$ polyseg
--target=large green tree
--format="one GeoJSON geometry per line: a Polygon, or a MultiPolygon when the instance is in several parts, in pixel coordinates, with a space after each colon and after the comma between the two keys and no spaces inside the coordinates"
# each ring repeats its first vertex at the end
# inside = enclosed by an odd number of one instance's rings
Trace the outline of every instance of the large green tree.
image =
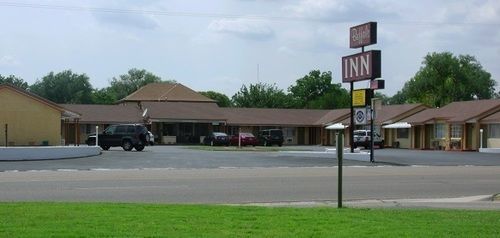
{"type": "Polygon", "coordinates": [[[25,82],[22,78],[17,77],[13,75],[10,75],[6,77],[1,75],[0,76],[0,84],[4,83],[8,83],[21,88],[23,89],[27,89],[29,85],[27,84],[29,83],[25,82]]]}
{"type": "Polygon", "coordinates": [[[175,81],[173,80],[162,81],[160,77],[153,74],[154,73],[149,72],[144,69],[136,69],[134,68],[129,70],[126,74],[121,75],[117,78],[115,77],[110,81],[110,87],[105,91],[110,94],[109,97],[113,98],[113,102],[122,99],[135,91],[141,87],[150,83],[164,82],[168,82],[175,83],[175,81]]]}
{"type": "Polygon", "coordinates": [[[41,96],[57,103],[81,104],[92,103],[92,88],[87,75],[74,73],[70,70],[66,70],[58,73],[51,72],[40,80],[37,80],[34,84],[29,87],[29,90],[41,96]]]}
{"type": "Polygon", "coordinates": [[[221,107],[231,107],[231,101],[227,95],[213,91],[203,91],[199,93],[211,99],[215,100],[218,106],[221,107]]]}
{"type": "Polygon", "coordinates": [[[255,108],[286,108],[290,107],[290,101],[288,96],[280,88],[279,90],[275,84],[271,85],[264,83],[259,83],[255,84],[250,84],[247,88],[246,84],[241,87],[239,92],[232,96],[232,101],[234,106],[238,107],[255,108]]]}
{"type": "Polygon", "coordinates": [[[299,108],[322,109],[331,109],[348,107],[350,98],[348,91],[342,88],[340,84],[332,84],[332,74],[330,71],[322,72],[318,70],[313,70],[307,75],[297,80],[295,85],[290,86],[288,89],[290,95],[293,99],[294,107],[299,108]]]}
{"type": "Polygon", "coordinates": [[[461,101],[477,99],[489,99],[494,97],[494,89],[496,82],[491,78],[491,74],[484,70],[480,63],[472,56],[468,55],[460,55],[457,57],[447,51],[443,53],[430,53],[424,58],[423,65],[411,80],[406,83],[400,92],[399,99],[407,103],[418,102],[435,107],[440,107],[454,101],[461,101]]]}

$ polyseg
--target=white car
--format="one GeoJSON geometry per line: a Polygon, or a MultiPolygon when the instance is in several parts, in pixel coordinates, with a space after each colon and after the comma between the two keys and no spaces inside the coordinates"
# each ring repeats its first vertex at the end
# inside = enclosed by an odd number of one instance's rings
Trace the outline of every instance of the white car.
{"type": "MultiPolygon", "coordinates": [[[[370,138],[371,134],[371,130],[354,130],[354,141],[353,145],[355,149],[359,146],[363,146],[365,148],[370,148],[371,144],[370,138]]],[[[384,148],[384,140],[376,131],[373,136],[374,140],[374,145],[379,147],[380,148],[384,148]]]]}

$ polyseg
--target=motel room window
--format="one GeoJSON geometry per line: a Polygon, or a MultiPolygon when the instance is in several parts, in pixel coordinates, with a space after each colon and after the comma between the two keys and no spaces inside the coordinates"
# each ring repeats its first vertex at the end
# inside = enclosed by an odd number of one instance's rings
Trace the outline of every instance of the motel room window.
{"type": "Polygon", "coordinates": [[[488,125],[488,137],[491,138],[500,138],[500,124],[492,124],[488,125]]]}
{"type": "Polygon", "coordinates": [[[462,137],[463,125],[459,124],[452,124],[451,127],[451,138],[460,138],[462,137]]]}
{"type": "Polygon", "coordinates": [[[409,128],[398,128],[397,131],[397,138],[409,138],[409,128]]]}
{"type": "Polygon", "coordinates": [[[445,136],[445,124],[435,124],[434,137],[435,138],[439,139],[440,138],[444,138],[445,136]]]}

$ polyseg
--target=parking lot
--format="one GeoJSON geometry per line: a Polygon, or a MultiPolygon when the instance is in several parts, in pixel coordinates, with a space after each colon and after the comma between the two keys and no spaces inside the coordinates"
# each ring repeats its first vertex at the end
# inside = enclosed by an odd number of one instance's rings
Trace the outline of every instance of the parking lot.
{"type": "MultiPolygon", "coordinates": [[[[37,170],[88,170],[111,169],[135,169],[168,168],[196,169],[203,168],[264,168],[287,167],[326,167],[337,166],[336,153],[325,153],[327,147],[317,146],[309,146],[283,147],[283,151],[262,152],[244,151],[206,151],[187,146],[150,146],[141,152],[124,152],[120,147],[112,148],[108,151],[103,151],[102,155],[93,157],[48,161],[36,161],[0,162],[0,171],[9,171],[16,170],[20,171],[37,170]]],[[[472,152],[427,151],[399,149],[381,149],[375,151],[375,163],[345,160],[344,166],[407,166],[411,165],[430,166],[500,166],[500,155],[472,152]]]]}

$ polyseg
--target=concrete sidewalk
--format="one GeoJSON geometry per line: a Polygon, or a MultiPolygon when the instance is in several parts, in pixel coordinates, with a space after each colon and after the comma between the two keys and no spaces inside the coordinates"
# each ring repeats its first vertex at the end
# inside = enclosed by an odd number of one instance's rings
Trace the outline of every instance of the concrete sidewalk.
{"type": "MultiPolygon", "coordinates": [[[[431,209],[455,209],[478,210],[500,210],[500,195],[483,195],[463,197],[453,198],[420,199],[382,199],[343,201],[343,207],[362,208],[389,208],[422,209],[420,208],[431,209]]],[[[337,207],[337,201],[297,201],[295,202],[284,202],[262,203],[256,203],[236,204],[239,205],[257,206],[276,207],[320,207],[324,206],[331,207],[337,207]]]]}

